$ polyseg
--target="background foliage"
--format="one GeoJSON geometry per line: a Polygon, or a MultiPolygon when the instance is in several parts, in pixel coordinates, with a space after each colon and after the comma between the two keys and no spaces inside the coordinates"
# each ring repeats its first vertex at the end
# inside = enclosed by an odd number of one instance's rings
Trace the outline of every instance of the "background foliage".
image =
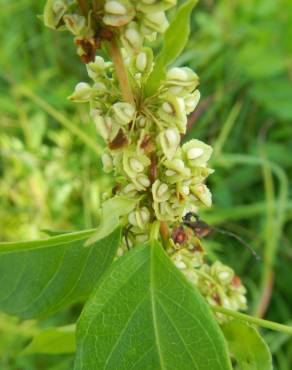
{"type": "MultiPolygon", "coordinates": [[[[214,234],[206,243],[212,259],[219,258],[232,266],[243,279],[249,290],[251,314],[258,311],[264,287],[269,287],[271,271],[275,277],[272,299],[264,317],[291,325],[292,293],[291,289],[292,279],[291,269],[292,251],[291,239],[292,201],[289,192],[291,175],[292,125],[292,4],[290,0],[248,0],[244,1],[220,0],[202,0],[192,16],[192,33],[188,46],[179,59],[177,65],[187,64],[196,70],[201,78],[202,100],[196,113],[191,116],[189,136],[205,140],[215,146],[213,165],[217,172],[209,178],[214,197],[214,208],[203,216],[207,221],[235,232],[252,245],[263,258],[258,262],[234,240],[214,234]]],[[[71,92],[77,81],[86,80],[86,74],[76,55],[69,35],[51,32],[35,17],[42,12],[44,1],[31,0],[1,1],[0,30],[1,38],[0,61],[0,241],[31,239],[44,236],[43,229],[74,230],[96,226],[101,192],[109,187],[111,179],[103,175],[99,159],[102,143],[97,137],[84,107],[73,105],[65,99],[71,92]]],[[[81,310],[76,306],[38,324],[32,321],[21,321],[0,315],[0,368],[10,370],[23,369],[71,369],[71,356],[38,355],[30,356],[19,355],[23,347],[40,327],[49,327],[53,324],[64,325],[72,323],[81,310]]],[[[276,370],[289,370],[292,359],[292,340],[285,334],[266,332],[265,337],[273,352],[276,370]]]]}

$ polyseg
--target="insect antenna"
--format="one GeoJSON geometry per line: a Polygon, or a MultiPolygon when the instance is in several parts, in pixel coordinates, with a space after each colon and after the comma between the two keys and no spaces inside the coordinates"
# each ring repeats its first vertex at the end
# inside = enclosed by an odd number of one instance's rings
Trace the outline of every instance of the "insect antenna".
{"type": "Polygon", "coordinates": [[[183,218],[183,224],[191,228],[199,238],[202,237],[208,236],[211,232],[215,232],[230,236],[231,237],[235,239],[246,248],[247,248],[256,259],[260,259],[260,257],[252,247],[241,238],[241,237],[234,233],[230,231],[212,226],[201,220],[197,214],[193,212],[188,212],[183,218]]]}
{"type": "Polygon", "coordinates": [[[247,249],[249,250],[254,257],[258,260],[260,259],[260,257],[252,247],[241,238],[241,237],[234,233],[230,231],[223,229],[211,226],[211,229],[216,232],[225,235],[227,235],[235,239],[247,249]]]}

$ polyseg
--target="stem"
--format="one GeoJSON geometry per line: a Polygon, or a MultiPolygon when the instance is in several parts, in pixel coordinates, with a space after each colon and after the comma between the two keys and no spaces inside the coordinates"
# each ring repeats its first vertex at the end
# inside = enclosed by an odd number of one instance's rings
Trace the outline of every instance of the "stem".
{"type": "Polygon", "coordinates": [[[150,241],[150,243],[154,243],[153,242],[158,240],[160,228],[160,223],[157,219],[156,222],[155,220],[151,226],[149,239],[150,241]]]}
{"type": "Polygon", "coordinates": [[[131,89],[127,72],[124,63],[120,49],[118,45],[115,37],[113,37],[111,41],[109,43],[110,52],[113,62],[114,63],[121,92],[124,100],[129,103],[133,105],[135,105],[135,103],[133,95],[131,89]]]}
{"type": "Polygon", "coordinates": [[[93,8],[94,12],[97,12],[103,8],[104,4],[104,0],[93,0],[92,5],[93,3],[93,8]]]}
{"type": "Polygon", "coordinates": [[[87,0],[77,0],[82,12],[84,16],[87,16],[89,11],[88,4],[87,5],[87,0]]]}
{"type": "Polygon", "coordinates": [[[167,241],[169,238],[169,231],[167,223],[165,221],[161,221],[160,224],[160,233],[164,241],[167,241]]]}
{"type": "Polygon", "coordinates": [[[257,325],[266,328],[273,330],[282,332],[287,333],[292,335],[292,327],[274,322],[262,319],[245,314],[235,311],[227,309],[223,307],[215,306],[210,306],[213,311],[221,313],[225,315],[257,325]]]}

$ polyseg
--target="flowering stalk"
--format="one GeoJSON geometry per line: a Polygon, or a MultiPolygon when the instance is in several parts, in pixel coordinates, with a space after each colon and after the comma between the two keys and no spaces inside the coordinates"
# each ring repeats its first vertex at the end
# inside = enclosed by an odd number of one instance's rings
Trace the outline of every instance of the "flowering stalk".
{"type": "Polygon", "coordinates": [[[68,29],[75,37],[75,42],[78,46],[77,53],[85,64],[92,83],[80,82],[69,99],[77,103],[89,103],[91,116],[98,132],[108,145],[102,156],[104,172],[114,174],[116,181],[113,191],[104,194],[104,200],[113,202],[121,197],[134,204],[130,212],[124,214],[119,210],[119,222],[125,231],[118,255],[122,255],[128,249],[157,237],[161,238],[165,248],[174,263],[201,292],[210,304],[238,310],[246,308],[245,289],[233,270],[217,261],[211,266],[204,260],[205,252],[196,233],[182,223],[183,215],[192,212],[198,213],[201,207],[210,207],[212,203],[211,192],[205,184],[207,177],[214,171],[207,166],[213,148],[201,141],[193,139],[181,145],[181,138],[187,131],[187,116],[195,110],[200,98],[199,79],[196,73],[187,67],[169,69],[154,93],[146,97],[145,90],[154,65],[152,49],[145,46],[145,41],[153,41],[158,33],[162,33],[168,28],[168,21],[164,12],[176,4],[176,0],[107,0],[88,9],[86,1],[49,0],[46,5],[44,19],[48,26],[57,29],[68,29]],[[108,46],[112,62],[96,55],[96,49],[104,50],[103,46],[108,46]]]}

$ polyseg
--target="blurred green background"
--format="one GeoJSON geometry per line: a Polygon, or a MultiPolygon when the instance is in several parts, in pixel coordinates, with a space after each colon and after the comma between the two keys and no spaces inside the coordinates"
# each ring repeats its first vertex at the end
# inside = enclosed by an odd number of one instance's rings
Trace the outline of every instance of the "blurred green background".
{"type": "MultiPolygon", "coordinates": [[[[202,100],[196,111],[189,119],[191,128],[187,138],[196,137],[214,145],[213,166],[216,170],[209,180],[214,199],[214,207],[203,216],[208,222],[234,232],[255,248],[262,258],[258,262],[235,240],[215,234],[206,241],[211,260],[219,258],[232,266],[242,278],[249,291],[250,313],[261,313],[266,307],[265,318],[292,325],[292,226],[292,200],[289,193],[292,162],[292,0],[201,0],[192,17],[192,34],[188,45],[176,64],[188,65],[196,70],[201,79],[202,100]],[[264,299],[270,294],[272,298],[267,306],[264,299]]],[[[0,241],[22,240],[45,236],[43,229],[72,230],[92,227],[96,224],[101,192],[107,188],[111,180],[102,174],[99,156],[102,146],[89,119],[86,106],[72,104],[66,99],[78,81],[87,80],[85,69],[79,61],[70,35],[47,30],[35,15],[41,14],[45,0],[0,0],[0,113],[0,241]]],[[[0,315],[0,370],[72,369],[71,357],[21,356],[20,352],[37,328],[73,322],[80,308],[74,307],[38,324],[0,315]]],[[[275,370],[292,370],[292,340],[285,334],[264,331],[264,335],[274,355],[275,370]]]]}

